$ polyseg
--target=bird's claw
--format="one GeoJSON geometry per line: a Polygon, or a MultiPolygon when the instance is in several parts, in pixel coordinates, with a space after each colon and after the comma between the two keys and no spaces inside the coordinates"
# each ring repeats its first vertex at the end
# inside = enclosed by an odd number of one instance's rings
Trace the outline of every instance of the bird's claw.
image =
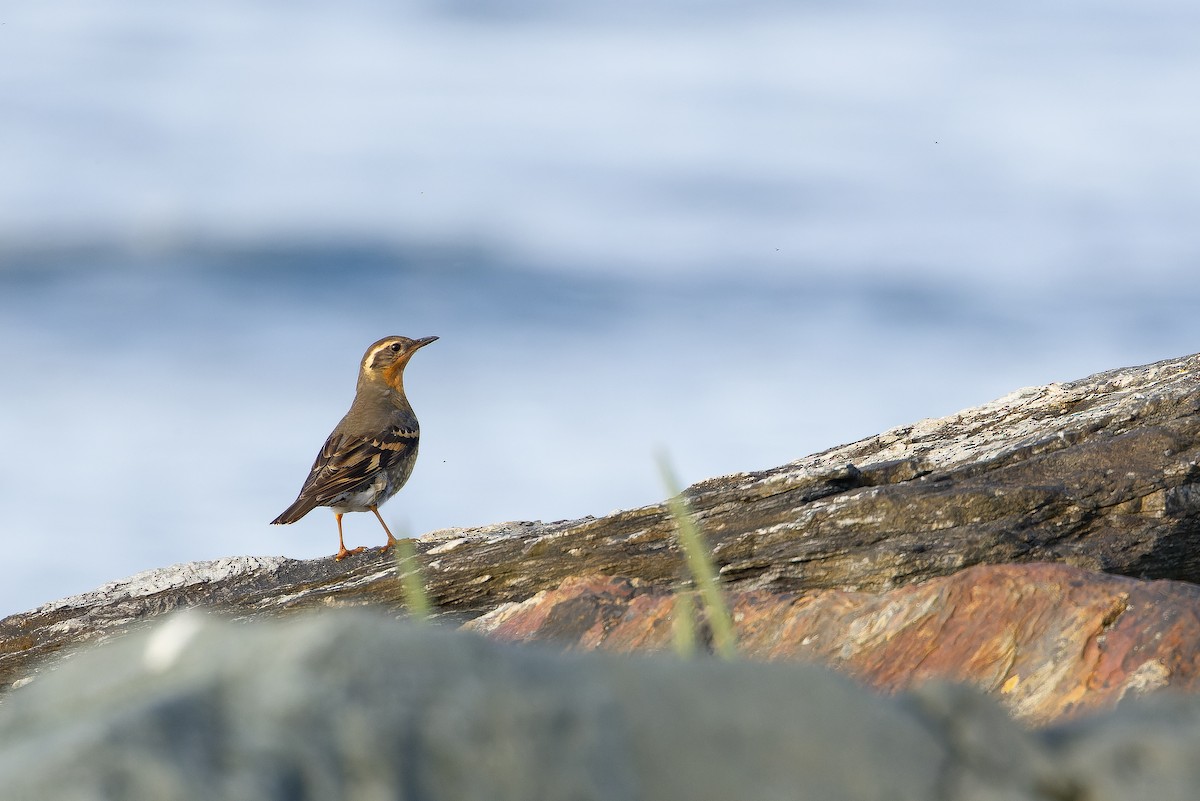
{"type": "Polygon", "coordinates": [[[335,556],[335,561],[339,561],[351,555],[355,555],[366,550],[365,546],[361,546],[353,549],[347,549],[343,546],[335,556]]]}

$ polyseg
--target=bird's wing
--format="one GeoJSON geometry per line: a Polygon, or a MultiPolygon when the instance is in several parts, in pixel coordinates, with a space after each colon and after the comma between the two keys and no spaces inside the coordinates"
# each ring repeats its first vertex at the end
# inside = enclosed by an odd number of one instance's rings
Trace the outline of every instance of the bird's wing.
{"type": "Polygon", "coordinates": [[[316,505],[326,505],[345,493],[357,489],[370,482],[376,473],[412,456],[418,444],[419,431],[393,426],[383,434],[369,437],[334,432],[327,440],[318,455],[299,496],[312,498],[316,505]]]}

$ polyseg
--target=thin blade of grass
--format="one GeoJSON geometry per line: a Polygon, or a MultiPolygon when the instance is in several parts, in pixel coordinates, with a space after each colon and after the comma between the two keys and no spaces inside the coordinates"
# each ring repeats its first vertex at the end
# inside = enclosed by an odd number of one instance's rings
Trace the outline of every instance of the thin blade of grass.
{"type": "Polygon", "coordinates": [[[686,659],[694,656],[696,649],[696,641],[693,599],[691,592],[680,589],[675,592],[673,600],[672,633],[672,643],[675,654],[680,657],[686,659]]]}
{"type": "Polygon", "coordinates": [[[430,618],[431,605],[424,584],[420,566],[412,540],[407,537],[402,537],[395,544],[397,568],[403,591],[405,605],[408,610],[410,618],[422,623],[430,618]]]}
{"type": "Polygon", "coordinates": [[[731,659],[736,656],[736,637],[731,616],[720,589],[718,575],[710,555],[666,457],[660,455],[658,462],[663,482],[669,494],[668,508],[676,524],[678,539],[685,556],[688,569],[699,592],[713,638],[714,651],[722,658],[731,659]]]}

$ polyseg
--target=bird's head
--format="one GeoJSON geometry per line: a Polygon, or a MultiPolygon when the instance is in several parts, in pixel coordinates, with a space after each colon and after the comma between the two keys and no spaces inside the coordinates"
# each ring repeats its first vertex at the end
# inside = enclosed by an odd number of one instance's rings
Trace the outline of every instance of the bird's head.
{"type": "Polygon", "coordinates": [[[401,336],[388,336],[371,345],[365,353],[360,366],[360,380],[381,380],[396,388],[402,388],[402,373],[413,354],[419,349],[439,338],[435,336],[413,339],[401,336]]]}

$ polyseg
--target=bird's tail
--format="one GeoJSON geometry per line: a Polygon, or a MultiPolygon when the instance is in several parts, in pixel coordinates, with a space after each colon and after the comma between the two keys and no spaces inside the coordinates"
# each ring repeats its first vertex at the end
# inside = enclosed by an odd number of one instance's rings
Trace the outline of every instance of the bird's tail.
{"type": "Polygon", "coordinates": [[[271,524],[289,524],[295,522],[303,517],[317,505],[315,500],[302,495],[277,517],[271,524]]]}

